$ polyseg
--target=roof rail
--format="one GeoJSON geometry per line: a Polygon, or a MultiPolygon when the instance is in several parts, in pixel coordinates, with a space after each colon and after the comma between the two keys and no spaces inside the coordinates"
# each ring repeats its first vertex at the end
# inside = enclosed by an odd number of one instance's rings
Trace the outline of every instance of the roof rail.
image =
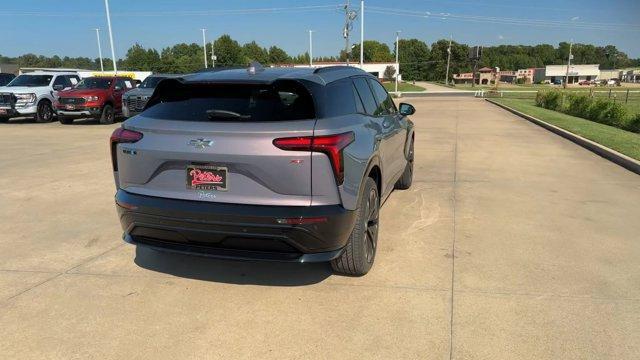
{"type": "Polygon", "coordinates": [[[343,70],[351,70],[355,73],[360,73],[364,71],[362,69],[346,65],[336,65],[334,66],[329,66],[316,68],[313,73],[316,74],[332,71],[343,70]]]}

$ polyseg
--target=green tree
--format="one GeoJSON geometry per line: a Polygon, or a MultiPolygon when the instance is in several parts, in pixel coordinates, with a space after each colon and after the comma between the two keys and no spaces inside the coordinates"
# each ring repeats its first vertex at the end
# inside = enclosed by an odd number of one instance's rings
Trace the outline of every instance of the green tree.
{"type": "Polygon", "coordinates": [[[246,58],[246,62],[248,63],[252,61],[256,61],[262,64],[266,64],[269,63],[269,55],[268,51],[264,48],[260,46],[254,41],[243,45],[244,54],[246,58]]]}
{"type": "Polygon", "coordinates": [[[160,57],[158,53],[155,49],[146,49],[137,43],[130,48],[129,48],[123,61],[123,66],[126,70],[153,71],[153,70],[157,71],[161,68],[160,61],[160,57]]]}
{"type": "MultiPolygon", "coordinates": [[[[364,40],[364,49],[363,54],[364,62],[389,62],[394,61],[394,56],[391,52],[388,45],[374,40],[364,40]]],[[[351,51],[350,59],[353,61],[359,61],[360,51],[360,44],[355,44],[351,51]]],[[[340,55],[340,60],[345,62],[346,58],[343,50],[340,55]]]]}
{"type": "Polygon", "coordinates": [[[242,66],[246,65],[245,56],[243,49],[236,40],[233,40],[229,35],[225,34],[221,36],[214,42],[215,54],[217,58],[216,66],[242,66]]]}
{"type": "Polygon", "coordinates": [[[268,51],[269,55],[269,62],[272,64],[283,64],[290,63],[291,59],[289,55],[282,49],[276,46],[271,46],[268,51]]]}
{"type": "MultiPolygon", "coordinates": [[[[446,74],[446,67],[448,55],[449,40],[445,39],[441,39],[432,44],[428,63],[427,63],[423,72],[426,75],[420,80],[440,81],[444,81],[446,74]]],[[[452,41],[451,52],[452,50],[451,64],[455,63],[454,59],[455,49],[454,43],[452,41]]],[[[450,67],[450,74],[455,73],[450,67]]],[[[402,53],[402,47],[401,49],[401,55],[402,53]]]]}
{"type": "MultiPolygon", "coordinates": [[[[402,79],[407,81],[422,80],[426,80],[427,73],[427,66],[430,59],[430,53],[428,45],[423,41],[416,39],[401,39],[399,42],[399,68],[402,79]]],[[[393,56],[395,59],[395,50],[393,56]]],[[[365,43],[365,51],[366,49],[366,41],[365,43]]]]}

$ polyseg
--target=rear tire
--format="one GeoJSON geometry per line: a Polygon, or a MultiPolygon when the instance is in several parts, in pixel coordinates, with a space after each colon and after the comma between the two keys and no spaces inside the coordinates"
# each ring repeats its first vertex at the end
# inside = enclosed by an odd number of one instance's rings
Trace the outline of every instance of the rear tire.
{"type": "Polygon", "coordinates": [[[413,175],[414,155],[414,144],[412,140],[409,151],[407,162],[405,169],[401,177],[397,181],[395,185],[395,189],[405,190],[410,188],[412,184],[413,175]]]}
{"type": "Polygon", "coordinates": [[[43,100],[38,104],[37,109],[35,120],[39,123],[44,123],[51,122],[53,119],[54,115],[53,110],[51,104],[48,100],[43,100]]]}
{"type": "Polygon", "coordinates": [[[58,119],[61,124],[63,124],[68,125],[73,123],[73,118],[61,115],[58,115],[58,119]]]}
{"type": "Polygon", "coordinates": [[[114,123],[115,115],[113,108],[111,105],[107,104],[103,108],[99,121],[102,124],[112,124],[114,123]]]}
{"type": "Polygon", "coordinates": [[[378,233],[379,209],[380,204],[378,191],[376,183],[372,178],[367,178],[364,184],[364,191],[358,203],[358,208],[356,218],[356,223],[347,243],[341,255],[337,258],[331,261],[331,265],[335,273],[352,276],[361,276],[366,274],[372,267],[375,257],[377,246],[378,233]]]}

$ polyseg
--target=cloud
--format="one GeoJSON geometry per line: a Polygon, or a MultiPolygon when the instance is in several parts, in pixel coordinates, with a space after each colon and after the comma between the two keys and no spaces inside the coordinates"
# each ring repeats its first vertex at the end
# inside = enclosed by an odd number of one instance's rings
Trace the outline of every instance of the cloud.
{"type": "Polygon", "coordinates": [[[503,35],[499,34],[498,37],[498,39],[503,40],[505,37],[503,35]]]}
{"type": "Polygon", "coordinates": [[[576,21],[580,19],[580,17],[578,16],[574,16],[576,17],[572,17],[571,20],[572,21],[576,21]]]}

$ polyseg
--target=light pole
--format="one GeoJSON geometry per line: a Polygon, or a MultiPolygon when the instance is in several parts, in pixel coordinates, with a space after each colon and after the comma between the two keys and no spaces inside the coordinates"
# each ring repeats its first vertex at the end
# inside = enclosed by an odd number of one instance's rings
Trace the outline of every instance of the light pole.
{"type": "Polygon", "coordinates": [[[311,30],[308,30],[309,34],[309,66],[312,67],[313,67],[313,42],[312,33],[315,31],[311,30]]]}
{"type": "Polygon", "coordinates": [[[100,64],[101,72],[104,72],[103,60],[102,56],[101,47],[100,37],[98,28],[97,28],[93,30],[95,30],[97,38],[97,43],[98,47],[100,64]]]}
{"type": "Polygon", "coordinates": [[[362,70],[364,63],[364,0],[361,0],[361,4],[360,15],[361,16],[360,21],[360,66],[362,70]]]}
{"type": "Polygon", "coordinates": [[[117,73],[117,67],[115,53],[113,41],[112,29],[111,24],[108,0],[105,0],[105,5],[107,18],[109,35],[111,51],[113,65],[114,73],[118,74],[117,73]]]}
{"type": "Polygon", "coordinates": [[[206,37],[205,35],[206,29],[204,28],[201,29],[202,33],[203,40],[204,58],[205,69],[206,68],[208,67],[207,53],[206,50],[206,37]]]}
{"type": "Polygon", "coordinates": [[[450,64],[451,50],[452,37],[450,35],[449,47],[448,45],[447,52],[448,54],[447,59],[446,76],[445,81],[445,85],[448,85],[448,80],[450,64]]]}
{"type": "Polygon", "coordinates": [[[398,90],[398,86],[399,66],[399,34],[402,32],[398,30],[397,32],[396,30],[396,49],[395,53],[396,57],[396,65],[395,84],[395,91],[397,94],[398,90]]]}

